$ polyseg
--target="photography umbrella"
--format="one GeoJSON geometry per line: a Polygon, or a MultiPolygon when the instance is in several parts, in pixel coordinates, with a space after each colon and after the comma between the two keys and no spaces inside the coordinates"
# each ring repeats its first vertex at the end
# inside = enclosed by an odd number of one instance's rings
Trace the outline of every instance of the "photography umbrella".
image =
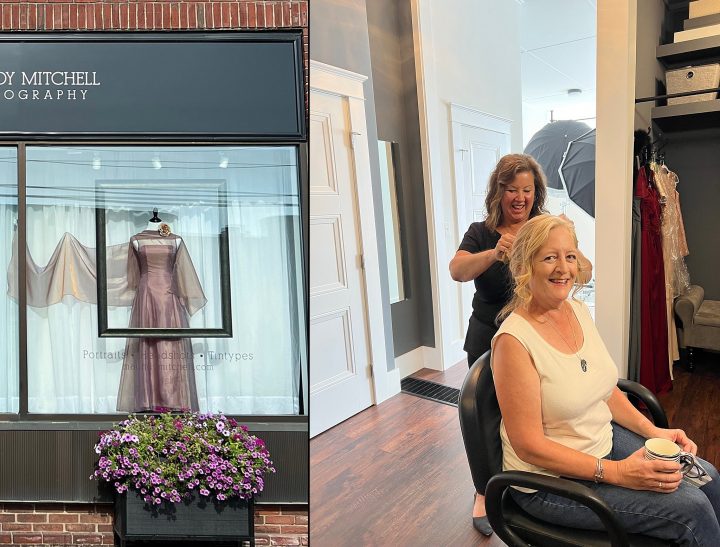
{"type": "Polygon", "coordinates": [[[592,217],[594,218],[595,198],[595,154],[596,132],[594,128],[583,135],[573,140],[569,143],[558,171],[562,182],[566,188],[569,198],[592,217]]]}
{"type": "Polygon", "coordinates": [[[547,178],[548,187],[562,191],[563,187],[558,171],[569,143],[590,131],[590,127],[584,123],[571,120],[562,120],[549,123],[535,133],[525,148],[524,152],[534,157],[543,169],[547,178]]]}

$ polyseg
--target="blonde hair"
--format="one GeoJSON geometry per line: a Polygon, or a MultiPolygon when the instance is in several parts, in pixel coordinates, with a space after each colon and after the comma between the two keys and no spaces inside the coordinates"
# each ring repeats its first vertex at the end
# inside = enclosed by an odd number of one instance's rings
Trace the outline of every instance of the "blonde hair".
{"type": "MultiPolygon", "coordinates": [[[[497,316],[498,324],[516,309],[522,307],[526,309],[532,300],[532,296],[529,285],[534,272],[534,266],[537,253],[548,240],[551,230],[560,227],[566,229],[572,237],[573,244],[577,249],[578,243],[574,227],[571,223],[557,216],[542,214],[531,219],[519,230],[510,253],[509,269],[513,279],[513,294],[510,300],[497,316]]],[[[582,276],[578,275],[575,280],[576,285],[572,292],[573,297],[584,285],[586,281],[582,276]]]]}
{"type": "Polygon", "coordinates": [[[501,202],[506,186],[512,183],[518,174],[524,172],[529,172],[533,174],[535,191],[533,204],[529,217],[548,212],[544,210],[546,197],[546,179],[542,168],[532,156],[525,154],[509,154],[502,157],[498,162],[489,179],[487,194],[485,202],[487,214],[485,221],[485,225],[492,233],[503,221],[501,202]]]}

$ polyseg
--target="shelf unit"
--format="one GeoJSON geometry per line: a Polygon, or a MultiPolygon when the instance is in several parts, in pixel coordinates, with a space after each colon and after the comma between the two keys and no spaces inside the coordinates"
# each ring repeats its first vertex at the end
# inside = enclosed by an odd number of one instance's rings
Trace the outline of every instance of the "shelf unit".
{"type": "Polygon", "coordinates": [[[655,107],[651,111],[651,118],[663,132],[682,131],[687,130],[715,128],[720,127],[720,99],[706,101],[655,107]]]}
{"type": "MultiPolygon", "coordinates": [[[[653,107],[651,111],[651,118],[663,132],[715,128],[720,127],[720,99],[706,101],[653,107]]],[[[668,69],[695,64],[707,64],[713,62],[720,61],[720,36],[713,36],[658,46],[656,52],[657,59],[668,69]]]]}
{"type": "Polygon", "coordinates": [[[704,64],[720,58],[720,36],[712,36],[682,42],[662,45],[657,46],[657,59],[667,68],[675,68],[689,64],[701,60],[704,64]]]}

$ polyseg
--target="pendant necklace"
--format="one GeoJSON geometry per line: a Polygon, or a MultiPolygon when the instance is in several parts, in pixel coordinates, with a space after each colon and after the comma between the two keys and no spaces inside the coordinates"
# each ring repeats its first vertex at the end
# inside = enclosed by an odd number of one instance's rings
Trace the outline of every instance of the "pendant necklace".
{"type": "Polygon", "coordinates": [[[555,322],[551,317],[546,315],[546,317],[552,324],[556,329],[557,332],[566,344],[576,356],[580,361],[580,365],[583,372],[587,372],[588,365],[586,360],[578,355],[579,348],[577,342],[574,330],[570,318],[567,313],[567,309],[565,307],[565,313],[568,323],[571,328],[572,337],[573,337],[574,346],[571,346],[567,340],[562,334],[558,326],[555,322]],[[577,351],[573,351],[573,347],[578,349],[577,351]]]}

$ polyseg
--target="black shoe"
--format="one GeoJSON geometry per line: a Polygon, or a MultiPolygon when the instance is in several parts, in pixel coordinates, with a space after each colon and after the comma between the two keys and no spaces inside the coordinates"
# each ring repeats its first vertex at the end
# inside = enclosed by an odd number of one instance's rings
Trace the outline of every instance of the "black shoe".
{"type": "MultiPolygon", "coordinates": [[[[485,536],[489,536],[493,534],[493,530],[488,520],[487,516],[477,517],[472,516],[473,523],[473,527],[478,531],[485,536]]],[[[474,493],[473,504],[477,495],[478,494],[474,493]]]]}
{"type": "Polygon", "coordinates": [[[493,534],[493,530],[486,516],[482,517],[472,517],[473,525],[475,529],[485,536],[489,536],[493,534]]]}

